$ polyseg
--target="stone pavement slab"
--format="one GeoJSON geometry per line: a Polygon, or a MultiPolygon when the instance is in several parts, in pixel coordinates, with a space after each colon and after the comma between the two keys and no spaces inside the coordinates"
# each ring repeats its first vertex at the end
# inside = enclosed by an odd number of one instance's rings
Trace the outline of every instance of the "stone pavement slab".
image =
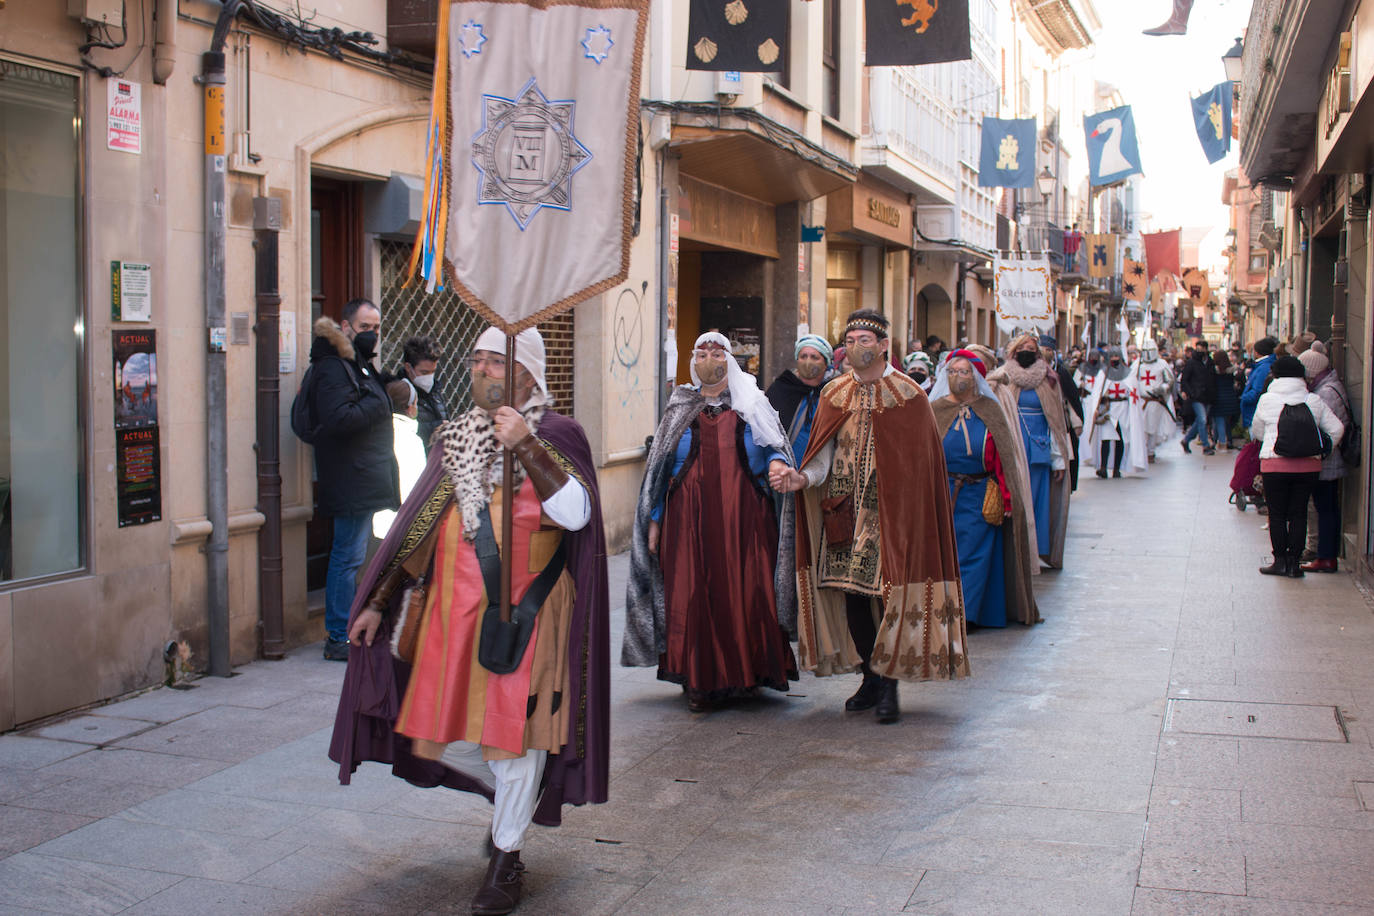
{"type": "MultiPolygon", "coordinates": [[[[679,689],[644,668],[612,671],[611,803],[567,811],[559,830],[532,829],[523,855],[530,869],[521,914],[1094,914],[1374,914],[1374,668],[1374,613],[1347,573],[1280,582],[1256,574],[1268,551],[1262,517],[1226,504],[1229,458],[1163,457],[1146,479],[1084,480],[1073,503],[1065,569],[1036,580],[1045,624],[971,633],[972,679],[902,687],[903,720],[888,728],[840,711],[855,679],[803,677],[792,689],[710,714],[688,714],[679,689]],[[1139,549],[1139,531],[1155,532],[1153,548],[1139,549]]],[[[490,806],[479,797],[409,786],[378,765],[363,765],[346,788],[326,754],[343,669],[312,647],[180,690],[158,689],[0,738],[0,913],[465,913],[482,876],[490,806]]],[[[628,565],[624,556],[611,559],[612,595],[618,605],[628,565]]],[[[624,617],[615,609],[611,627],[616,648],[624,617]]]]}

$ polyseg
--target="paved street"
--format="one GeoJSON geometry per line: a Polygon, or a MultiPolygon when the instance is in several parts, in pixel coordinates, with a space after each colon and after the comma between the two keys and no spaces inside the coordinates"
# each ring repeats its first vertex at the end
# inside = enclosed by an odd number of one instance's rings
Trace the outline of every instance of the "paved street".
{"type": "MultiPolygon", "coordinates": [[[[570,812],[560,830],[533,829],[524,857],[530,869],[522,913],[941,914],[1374,913],[1374,668],[1374,623],[1369,605],[1345,573],[1289,582],[1256,575],[1268,547],[1261,517],[1226,504],[1230,457],[1183,456],[1174,445],[1146,480],[1084,481],[1074,501],[1065,571],[1038,580],[1044,625],[972,633],[972,680],[903,687],[903,722],[886,728],[839,710],[856,680],[802,678],[791,694],[708,715],[690,715],[677,688],[656,682],[652,670],[614,670],[612,803],[570,812]]],[[[160,689],[0,741],[0,913],[463,913],[484,869],[485,802],[459,793],[414,789],[369,764],[344,788],[325,754],[342,670],[312,646],[279,663],[260,662],[186,690],[160,689]]],[[[623,598],[625,557],[613,560],[613,601],[623,598]]]]}

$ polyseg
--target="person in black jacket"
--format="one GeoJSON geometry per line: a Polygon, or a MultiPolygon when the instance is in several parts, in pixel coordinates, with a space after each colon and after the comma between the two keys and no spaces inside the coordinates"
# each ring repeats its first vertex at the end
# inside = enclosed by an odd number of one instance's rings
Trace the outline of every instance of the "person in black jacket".
{"type": "Polygon", "coordinates": [[[310,362],[316,376],[311,394],[311,412],[320,430],[314,444],[318,512],[333,518],[333,537],[326,579],[326,639],[323,657],[333,660],[348,659],[347,622],[355,592],[357,573],[364,560],[375,511],[400,507],[398,468],[394,456],[391,404],[377,370],[373,367],[381,321],[380,310],[367,299],[354,299],[345,306],[341,325],[324,316],[315,323],[310,362]]]}
{"type": "Polygon", "coordinates": [[[1071,492],[1077,489],[1079,461],[1078,457],[1079,445],[1079,433],[1082,429],[1083,415],[1083,406],[1078,386],[1074,379],[1074,374],[1057,355],[1057,339],[1051,335],[1041,335],[1039,342],[1042,357],[1056,374],[1065,405],[1070,414],[1066,419],[1073,451],[1069,464],[1071,484],[1071,492]]]}
{"type": "Polygon", "coordinates": [[[418,419],[418,435],[424,444],[426,455],[429,451],[431,436],[436,428],[447,419],[447,410],[440,391],[435,387],[436,375],[440,354],[433,340],[425,335],[408,338],[402,345],[402,375],[411,382],[417,393],[418,419]]]}
{"type": "Polygon", "coordinates": [[[1195,436],[1203,446],[1205,455],[1215,455],[1215,450],[1209,440],[1208,421],[1208,407],[1216,400],[1216,380],[1215,371],[1208,352],[1208,342],[1200,339],[1194,346],[1191,356],[1184,363],[1180,377],[1180,396],[1193,414],[1193,422],[1181,442],[1184,452],[1191,453],[1189,443],[1195,436]]]}

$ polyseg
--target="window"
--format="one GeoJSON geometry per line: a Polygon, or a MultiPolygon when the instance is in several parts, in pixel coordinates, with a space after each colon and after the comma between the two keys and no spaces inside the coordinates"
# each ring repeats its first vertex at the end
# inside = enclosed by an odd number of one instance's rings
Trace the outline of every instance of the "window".
{"type": "Polygon", "coordinates": [[[849,314],[858,308],[861,297],[862,285],[860,270],[860,249],[830,246],[827,251],[826,259],[827,271],[827,323],[826,336],[834,343],[842,342],[847,318],[849,314]]]}
{"type": "Polygon", "coordinates": [[[78,81],[75,77],[0,59],[0,581],[26,579],[74,570],[82,566],[84,467],[79,388],[83,341],[78,181],[78,81]]]}
{"type": "Polygon", "coordinates": [[[822,110],[825,115],[835,119],[839,118],[839,100],[840,96],[839,75],[839,48],[840,8],[841,0],[824,0],[823,17],[822,56],[823,77],[822,82],[822,110]]]}

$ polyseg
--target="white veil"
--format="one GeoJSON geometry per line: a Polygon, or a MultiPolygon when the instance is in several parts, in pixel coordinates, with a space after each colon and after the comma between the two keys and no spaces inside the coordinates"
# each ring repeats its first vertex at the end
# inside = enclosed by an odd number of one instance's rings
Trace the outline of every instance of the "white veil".
{"type": "MultiPolygon", "coordinates": [[[[744,419],[751,429],[753,439],[756,444],[771,448],[790,455],[790,445],[777,413],[753,377],[745,373],[733,356],[731,344],[726,337],[718,332],[707,332],[698,337],[694,345],[694,350],[707,342],[722,346],[731,357],[727,362],[727,382],[730,395],[730,407],[744,419]]],[[[692,382],[699,388],[701,382],[693,360],[689,363],[692,382]]]]}

